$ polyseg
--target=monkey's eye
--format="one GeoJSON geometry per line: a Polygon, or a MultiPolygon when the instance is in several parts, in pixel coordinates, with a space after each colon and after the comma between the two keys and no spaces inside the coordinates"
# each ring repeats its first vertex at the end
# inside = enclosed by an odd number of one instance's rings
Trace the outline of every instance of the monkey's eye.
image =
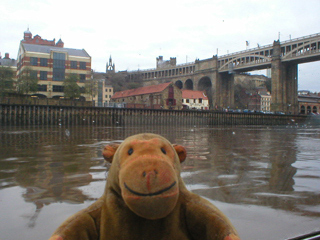
{"type": "Polygon", "coordinates": [[[163,148],[161,148],[162,153],[166,154],[166,150],[163,148]]]}
{"type": "Polygon", "coordinates": [[[128,151],[128,155],[131,155],[133,153],[133,149],[131,147],[128,151]]]}

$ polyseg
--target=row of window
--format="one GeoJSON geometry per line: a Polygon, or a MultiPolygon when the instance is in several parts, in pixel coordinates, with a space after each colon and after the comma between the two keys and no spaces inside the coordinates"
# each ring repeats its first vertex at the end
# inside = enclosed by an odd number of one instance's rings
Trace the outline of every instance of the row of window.
{"type": "MultiPolygon", "coordinates": [[[[53,74],[53,81],[63,81],[65,78],[65,72],[63,71],[59,71],[58,69],[54,69],[53,74]]],[[[47,78],[48,72],[46,71],[40,71],[39,81],[40,80],[48,80],[48,76],[47,78]]],[[[85,82],[86,78],[86,75],[84,74],[79,74],[79,81],[81,82],[85,82]]],[[[37,71],[31,71],[30,74],[31,77],[38,78],[37,73],[37,71]]]]}
{"type": "MultiPolygon", "coordinates": [[[[53,63],[53,68],[65,68],[65,57],[63,57],[59,55],[54,54],[53,63]]],[[[78,69],[86,70],[86,62],[70,61],[70,68],[73,69],[78,69]],[[79,62],[79,66],[78,68],[78,64],[79,62]]],[[[38,66],[38,62],[39,58],[35,57],[30,57],[30,65],[33,66],[38,66]]],[[[40,64],[39,66],[47,67],[48,65],[48,59],[46,58],[40,58],[40,64]]]]}
{"type": "Polygon", "coordinates": [[[199,97],[198,102],[197,101],[197,99],[182,99],[182,103],[203,103],[202,102],[203,99],[200,98],[199,97]]]}
{"type": "MultiPolygon", "coordinates": [[[[52,91],[55,92],[64,92],[64,86],[58,85],[53,85],[52,87],[52,91]]],[[[38,91],[41,92],[47,92],[47,85],[42,85],[38,84],[38,91]]],[[[81,94],[82,93],[86,92],[83,90],[85,90],[84,87],[80,87],[81,94]]],[[[111,94],[110,97],[111,99],[111,94]]]]}

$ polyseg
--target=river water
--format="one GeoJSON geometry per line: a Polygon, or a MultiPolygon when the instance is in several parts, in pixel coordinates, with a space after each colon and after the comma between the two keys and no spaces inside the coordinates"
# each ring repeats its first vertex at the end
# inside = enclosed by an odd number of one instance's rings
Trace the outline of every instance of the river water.
{"type": "Polygon", "coordinates": [[[182,165],[182,176],[189,190],[208,199],[225,213],[237,229],[243,240],[272,240],[285,239],[320,229],[320,126],[301,126],[273,127],[267,126],[211,127],[195,126],[191,128],[158,126],[128,127],[77,126],[73,127],[59,126],[0,127],[0,240],[21,240],[27,239],[40,240],[47,239],[63,220],[72,214],[88,206],[102,195],[109,165],[105,163],[102,157],[102,147],[112,141],[120,141],[133,134],[144,132],[151,132],[163,135],[173,143],[184,145],[188,153],[187,159],[182,165]]]}

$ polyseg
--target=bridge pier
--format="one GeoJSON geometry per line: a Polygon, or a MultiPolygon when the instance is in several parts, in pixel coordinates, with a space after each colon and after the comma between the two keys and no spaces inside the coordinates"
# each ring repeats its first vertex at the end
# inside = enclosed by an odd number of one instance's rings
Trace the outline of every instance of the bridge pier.
{"type": "Polygon", "coordinates": [[[234,108],[234,76],[233,74],[225,73],[218,73],[218,78],[216,82],[216,89],[215,100],[216,106],[224,108],[234,108]]]}
{"type": "Polygon", "coordinates": [[[279,111],[289,113],[298,114],[299,110],[298,103],[297,91],[298,91],[297,85],[298,81],[298,67],[297,63],[285,63],[281,62],[281,49],[279,41],[274,41],[273,48],[273,54],[271,64],[272,73],[271,77],[272,85],[272,96],[271,111],[279,111]]]}

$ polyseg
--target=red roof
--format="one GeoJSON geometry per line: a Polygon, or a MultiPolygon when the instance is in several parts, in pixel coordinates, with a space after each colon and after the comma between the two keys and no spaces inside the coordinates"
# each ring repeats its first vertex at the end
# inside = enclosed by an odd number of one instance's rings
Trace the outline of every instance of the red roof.
{"type": "Polygon", "coordinates": [[[156,85],[147,86],[134,89],[127,90],[123,91],[117,92],[112,96],[112,99],[123,98],[131,96],[141,95],[146,94],[156,93],[161,92],[169,86],[173,82],[167,82],[169,83],[165,83],[156,85]]]}
{"type": "Polygon", "coordinates": [[[204,92],[202,91],[186,90],[182,90],[182,98],[185,99],[198,99],[200,98],[204,100],[208,100],[208,99],[204,92]]]}

